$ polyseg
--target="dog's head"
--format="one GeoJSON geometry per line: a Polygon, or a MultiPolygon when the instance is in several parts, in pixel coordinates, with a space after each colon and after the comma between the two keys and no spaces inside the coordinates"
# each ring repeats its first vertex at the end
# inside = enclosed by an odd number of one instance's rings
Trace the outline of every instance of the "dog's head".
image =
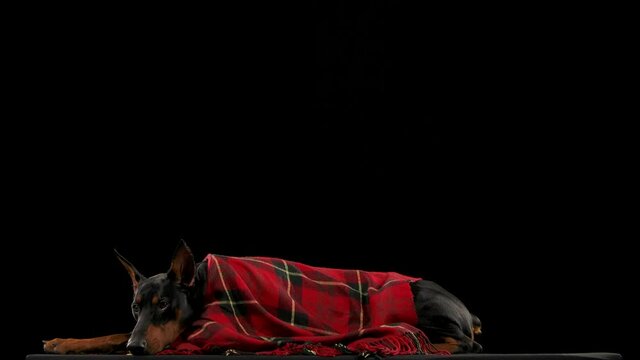
{"type": "Polygon", "coordinates": [[[169,271],[148,278],[144,276],[127,260],[116,251],[116,255],[131,277],[134,295],[131,309],[136,322],[126,348],[135,355],[144,354],[154,354],[162,350],[173,342],[185,328],[193,313],[190,297],[193,289],[195,265],[192,253],[184,241],[180,241],[173,258],[169,271]]]}

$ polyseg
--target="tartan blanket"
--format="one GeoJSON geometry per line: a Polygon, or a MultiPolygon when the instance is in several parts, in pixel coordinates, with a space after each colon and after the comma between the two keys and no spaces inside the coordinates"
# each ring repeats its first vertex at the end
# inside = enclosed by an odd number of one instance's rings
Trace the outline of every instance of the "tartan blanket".
{"type": "Polygon", "coordinates": [[[281,259],[261,257],[230,257],[210,254],[205,259],[207,266],[207,284],[204,292],[205,308],[199,319],[193,323],[194,328],[187,331],[167,349],[159,354],[191,354],[253,352],[263,355],[311,354],[322,356],[333,356],[347,353],[393,355],[439,353],[430,344],[425,334],[414,326],[417,320],[410,283],[419,279],[395,273],[371,272],[314,267],[281,259]]]}

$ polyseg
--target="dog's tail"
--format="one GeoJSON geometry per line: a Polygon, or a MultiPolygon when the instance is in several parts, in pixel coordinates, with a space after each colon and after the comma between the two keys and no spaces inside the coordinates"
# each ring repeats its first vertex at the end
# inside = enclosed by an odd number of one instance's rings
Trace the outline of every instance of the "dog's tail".
{"type": "Polygon", "coordinates": [[[471,314],[472,318],[472,326],[473,326],[472,330],[474,335],[478,335],[482,333],[482,328],[481,330],[482,325],[480,319],[475,315],[471,314]]]}
{"type": "Polygon", "coordinates": [[[472,352],[477,353],[482,352],[483,348],[479,343],[475,341],[475,337],[480,334],[482,333],[482,325],[480,319],[475,315],[471,314],[472,318],[472,330],[473,334],[472,339],[474,339],[472,343],[472,352]]]}

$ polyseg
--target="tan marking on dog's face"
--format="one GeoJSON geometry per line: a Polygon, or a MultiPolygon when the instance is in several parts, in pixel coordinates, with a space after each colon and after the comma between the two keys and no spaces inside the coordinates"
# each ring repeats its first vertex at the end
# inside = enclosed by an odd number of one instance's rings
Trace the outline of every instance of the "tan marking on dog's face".
{"type": "Polygon", "coordinates": [[[135,303],[138,304],[140,304],[142,302],[142,298],[139,294],[135,299],[135,303]]]}
{"type": "Polygon", "coordinates": [[[146,336],[147,346],[147,353],[154,354],[164,349],[168,345],[170,344],[179,336],[183,329],[179,322],[181,311],[177,309],[176,314],[176,319],[160,325],[150,325],[147,330],[146,336]]]}
{"type": "Polygon", "coordinates": [[[152,305],[156,305],[159,301],[159,297],[157,294],[153,296],[151,301],[152,305]]]}

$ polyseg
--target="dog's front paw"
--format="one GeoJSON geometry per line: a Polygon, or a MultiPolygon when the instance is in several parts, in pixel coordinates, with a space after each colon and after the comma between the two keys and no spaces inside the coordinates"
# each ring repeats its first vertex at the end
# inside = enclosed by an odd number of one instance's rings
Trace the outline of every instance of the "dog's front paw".
{"type": "Polygon", "coordinates": [[[64,339],[57,338],[50,340],[43,340],[43,347],[44,351],[48,353],[63,354],[70,352],[69,344],[76,339],[64,339]]]}

